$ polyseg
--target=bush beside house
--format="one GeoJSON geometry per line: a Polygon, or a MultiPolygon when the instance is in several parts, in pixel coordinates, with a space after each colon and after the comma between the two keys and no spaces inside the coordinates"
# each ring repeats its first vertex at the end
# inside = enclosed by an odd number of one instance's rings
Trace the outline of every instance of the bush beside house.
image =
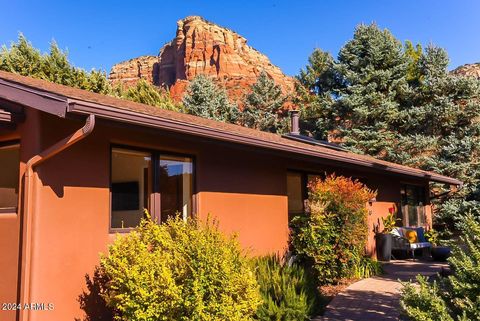
{"type": "Polygon", "coordinates": [[[319,285],[334,284],[345,278],[359,278],[368,277],[382,272],[379,263],[364,256],[367,232],[365,204],[376,194],[357,181],[332,175],[323,180],[316,181],[310,185],[310,212],[294,219],[295,228],[292,234],[292,243],[296,258],[295,262],[287,261],[276,256],[271,256],[249,259],[241,249],[235,237],[228,237],[221,234],[215,223],[194,220],[170,219],[167,223],[159,225],[148,219],[143,220],[140,226],[127,235],[119,236],[109,248],[108,254],[101,257],[101,263],[95,278],[103,282],[100,295],[113,313],[116,320],[142,321],[151,320],[241,320],[284,321],[307,320],[318,313],[326,305],[318,289],[319,285]]]}
{"type": "Polygon", "coordinates": [[[371,269],[372,264],[370,260],[364,259],[368,231],[367,222],[367,213],[366,204],[375,197],[376,193],[370,190],[361,183],[345,177],[332,175],[323,180],[317,180],[309,185],[309,200],[310,214],[296,217],[293,221],[292,245],[296,254],[307,264],[312,264],[320,284],[330,284],[335,283],[344,278],[350,278],[364,273],[368,276],[378,268],[371,269]],[[366,265],[364,269],[358,267],[362,264],[366,265]]]}
{"type": "Polygon", "coordinates": [[[144,220],[138,228],[127,235],[118,237],[109,248],[108,255],[102,257],[100,269],[108,280],[104,298],[108,306],[113,309],[116,320],[140,321],[155,320],[252,320],[257,308],[261,301],[255,276],[244,253],[240,249],[238,242],[234,237],[227,238],[220,233],[215,225],[210,223],[202,223],[192,220],[185,222],[181,218],[169,220],[166,224],[159,225],[149,220],[144,220]]]}
{"type": "Polygon", "coordinates": [[[311,274],[302,266],[298,264],[286,262],[276,255],[254,258],[253,263],[263,302],[257,310],[256,319],[263,321],[297,321],[308,320],[313,316],[317,315],[321,306],[319,291],[316,287],[316,283],[311,274]]]}

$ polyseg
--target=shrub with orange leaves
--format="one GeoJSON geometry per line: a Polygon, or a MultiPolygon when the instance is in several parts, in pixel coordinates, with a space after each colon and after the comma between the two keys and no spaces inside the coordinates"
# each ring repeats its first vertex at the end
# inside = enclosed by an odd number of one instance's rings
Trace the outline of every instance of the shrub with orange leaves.
{"type": "Polygon", "coordinates": [[[340,176],[331,175],[322,180],[317,180],[309,184],[309,213],[294,218],[293,223],[292,244],[296,253],[307,262],[311,263],[317,274],[320,284],[336,283],[340,279],[353,276],[355,269],[361,262],[365,249],[368,233],[366,204],[376,197],[376,192],[371,190],[359,181],[340,176]]]}

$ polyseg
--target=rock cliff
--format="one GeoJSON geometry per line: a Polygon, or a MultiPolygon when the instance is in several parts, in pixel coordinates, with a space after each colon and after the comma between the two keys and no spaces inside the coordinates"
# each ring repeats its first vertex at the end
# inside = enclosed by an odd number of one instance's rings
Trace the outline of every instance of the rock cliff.
{"type": "Polygon", "coordinates": [[[261,71],[265,71],[282,89],[285,94],[294,90],[294,79],[283,74],[279,68],[271,63],[268,57],[248,45],[245,38],[232,31],[209,22],[198,16],[191,16],[177,22],[176,37],[161,49],[158,56],[143,56],[119,63],[112,67],[109,77],[112,83],[121,83],[129,86],[142,78],[158,86],[169,88],[174,99],[180,100],[189,80],[200,74],[207,75],[226,88],[230,98],[235,101],[239,101],[250,85],[254,83],[261,71]]]}
{"type": "Polygon", "coordinates": [[[466,64],[459,67],[453,70],[452,73],[458,75],[473,77],[480,79],[480,63],[475,63],[473,64],[466,64]]]}

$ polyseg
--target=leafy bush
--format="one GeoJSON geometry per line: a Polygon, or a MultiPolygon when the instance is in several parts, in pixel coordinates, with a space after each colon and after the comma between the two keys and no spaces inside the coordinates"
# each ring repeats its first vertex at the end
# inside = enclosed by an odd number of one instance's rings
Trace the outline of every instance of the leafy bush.
{"type": "Polygon", "coordinates": [[[378,275],[382,274],[383,270],[382,265],[377,261],[369,257],[361,257],[359,262],[353,266],[353,271],[352,275],[353,277],[358,279],[367,278],[378,275]]]}
{"type": "Polygon", "coordinates": [[[445,321],[454,320],[450,315],[448,308],[440,293],[440,290],[437,283],[429,284],[425,278],[421,276],[417,276],[417,281],[420,283],[418,287],[409,283],[405,284],[402,293],[402,300],[401,305],[411,320],[432,321],[445,321]]]}
{"type": "Polygon", "coordinates": [[[411,320],[430,320],[434,321],[439,320],[480,320],[480,223],[475,220],[473,216],[469,213],[463,223],[461,240],[464,244],[466,248],[455,247],[453,251],[453,255],[449,260],[450,266],[454,274],[437,282],[430,284],[423,278],[418,278],[419,282],[419,286],[417,287],[411,284],[405,284],[402,295],[401,305],[404,312],[411,320]]]}
{"type": "Polygon", "coordinates": [[[335,283],[340,279],[353,276],[355,265],[359,264],[364,254],[368,231],[367,222],[367,212],[366,205],[369,200],[375,197],[376,193],[370,190],[361,183],[351,179],[339,176],[332,175],[323,180],[318,180],[309,185],[309,200],[310,214],[293,218],[293,225],[292,242],[295,252],[312,264],[317,274],[320,284],[335,283]]]}
{"type": "Polygon", "coordinates": [[[319,293],[315,285],[315,281],[305,270],[302,266],[294,263],[290,265],[283,263],[278,256],[265,256],[254,260],[256,274],[263,302],[257,310],[256,319],[264,321],[296,321],[307,320],[316,313],[317,303],[319,297],[319,293]]]}
{"type": "Polygon", "coordinates": [[[184,222],[179,218],[170,220],[165,224],[159,225],[149,220],[143,220],[139,227],[127,235],[118,237],[108,250],[108,255],[102,257],[100,267],[103,274],[108,280],[106,292],[104,296],[107,305],[114,309],[116,320],[134,321],[169,320],[216,320],[221,321],[251,320],[261,301],[255,276],[236,239],[223,236],[218,230],[215,224],[198,222],[194,220],[184,222]]]}

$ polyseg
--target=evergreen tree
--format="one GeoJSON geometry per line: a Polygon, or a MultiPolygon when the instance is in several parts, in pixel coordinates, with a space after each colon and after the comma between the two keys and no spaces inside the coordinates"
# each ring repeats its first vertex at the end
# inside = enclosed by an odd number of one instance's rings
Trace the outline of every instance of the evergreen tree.
{"type": "Polygon", "coordinates": [[[465,187],[458,192],[449,194],[437,208],[437,218],[447,221],[456,216],[459,220],[467,210],[480,216],[480,191],[476,190],[480,179],[480,81],[470,78],[464,78],[447,73],[448,56],[444,50],[430,45],[424,51],[418,44],[415,49],[409,41],[404,46],[387,30],[380,30],[375,24],[357,26],[353,38],[341,49],[337,60],[326,59],[327,55],[318,51],[313,52],[306,70],[301,72],[299,77],[299,98],[309,112],[302,115],[310,124],[314,124],[312,132],[316,137],[327,137],[357,152],[368,154],[378,158],[441,173],[465,181],[465,187]]]}
{"type": "Polygon", "coordinates": [[[389,129],[399,120],[399,100],[405,93],[407,89],[406,73],[408,65],[403,52],[403,45],[387,30],[381,30],[374,24],[369,25],[360,25],[355,31],[353,39],[347,43],[340,51],[337,63],[333,66],[340,77],[340,82],[333,91],[336,97],[331,106],[331,114],[336,126],[336,139],[343,140],[343,144],[353,150],[384,158],[388,158],[397,146],[396,137],[389,129]]]}
{"type": "Polygon", "coordinates": [[[182,106],[174,102],[170,96],[169,93],[162,89],[160,89],[153,85],[142,79],[133,86],[129,87],[126,89],[118,85],[114,90],[115,95],[120,98],[153,106],[157,106],[163,109],[175,111],[182,111],[182,106]]]}
{"type": "Polygon", "coordinates": [[[17,42],[11,44],[10,48],[3,46],[0,52],[0,70],[6,71],[32,77],[46,80],[60,84],[104,94],[109,93],[111,89],[106,76],[104,72],[93,70],[87,73],[85,70],[72,66],[68,60],[67,53],[60,50],[55,42],[51,43],[49,54],[43,54],[37,49],[32,46],[22,34],[20,34],[17,42]]]}
{"type": "Polygon", "coordinates": [[[296,88],[297,94],[294,99],[295,104],[300,106],[301,116],[301,122],[300,127],[302,134],[325,140],[328,138],[328,131],[334,128],[333,124],[328,120],[332,118],[328,107],[332,104],[334,99],[332,91],[339,82],[338,75],[333,67],[335,62],[333,58],[330,54],[316,48],[308,60],[308,64],[304,70],[302,69],[297,77],[296,88]]]}
{"type": "Polygon", "coordinates": [[[237,121],[238,115],[238,108],[229,101],[226,91],[222,88],[218,87],[211,79],[204,75],[197,75],[190,83],[183,97],[183,104],[186,112],[194,115],[219,121],[234,123],[237,121]]]}
{"type": "Polygon", "coordinates": [[[281,89],[265,72],[261,72],[255,84],[251,85],[251,92],[245,96],[243,111],[240,116],[240,122],[245,126],[259,130],[277,133],[281,133],[286,131],[288,126],[287,111],[283,110],[283,105],[286,100],[286,96],[283,95],[281,89]]]}

